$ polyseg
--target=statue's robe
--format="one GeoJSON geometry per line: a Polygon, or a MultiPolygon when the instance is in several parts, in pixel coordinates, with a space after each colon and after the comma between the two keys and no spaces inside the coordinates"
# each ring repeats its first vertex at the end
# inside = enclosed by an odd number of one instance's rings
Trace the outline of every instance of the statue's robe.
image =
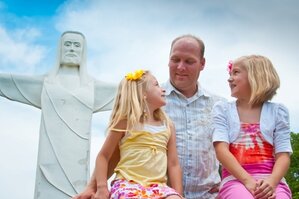
{"type": "Polygon", "coordinates": [[[49,81],[47,76],[29,76],[5,74],[0,74],[0,95],[11,100],[27,104],[41,109],[41,117],[39,141],[37,167],[35,190],[34,198],[43,199],[64,199],[69,198],[81,192],[86,185],[89,178],[90,146],[91,126],[92,116],[94,112],[110,110],[112,105],[116,89],[115,85],[102,82],[92,79],[86,84],[72,91],[68,90],[56,81],[49,81]]]}

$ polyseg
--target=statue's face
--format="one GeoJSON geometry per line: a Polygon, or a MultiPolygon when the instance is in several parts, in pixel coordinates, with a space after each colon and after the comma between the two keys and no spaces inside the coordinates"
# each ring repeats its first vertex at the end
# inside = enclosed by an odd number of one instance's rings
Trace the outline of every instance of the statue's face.
{"type": "Polygon", "coordinates": [[[61,64],[73,66],[79,66],[82,58],[83,44],[83,41],[84,43],[82,35],[74,33],[67,33],[62,36],[61,50],[61,64]]]}

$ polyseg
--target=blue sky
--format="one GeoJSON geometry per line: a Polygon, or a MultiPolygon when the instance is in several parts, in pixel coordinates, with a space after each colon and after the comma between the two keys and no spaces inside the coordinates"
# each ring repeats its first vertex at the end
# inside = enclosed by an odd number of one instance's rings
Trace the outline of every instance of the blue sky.
{"type": "MultiPolygon", "coordinates": [[[[243,55],[256,54],[265,55],[271,59],[281,78],[281,87],[273,100],[284,104],[289,108],[291,119],[291,130],[299,133],[299,96],[296,91],[299,84],[298,53],[299,25],[298,0],[265,0],[239,1],[229,0],[217,1],[191,0],[187,1],[179,0],[156,0],[148,1],[142,0],[112,1],[90,0],[69,0],[65,1],[51,0],[42,1],[0,0],[0,73],[7,73],[37,75],[47,73],[54,65],[58,40],[62,32],[68,30],[77,30],[86,35],[88,46],[88,72],[97,79],[117,83],[127,72],[140,68],[150,69],[156,76],[160,82],[166,81],[168,77],[168,57],[170,44],[173,38],[182,34],[190,33],[201,37],[206,45],[206,68],[201,74],[200,81],[202,86],[223,97],[230,98],[230,94],[227,82],[228,75],[226,69],[227,61],[243,55]]],[[[40,118],[40,111],[35,108],[0,98],[0,155],[2,159],[0,175],[1,198],[33,198],[40,118]]],[[[91,167],[93,167],[95,156],[102,142],[109,112],[94,114],[92,129],[91,167]]]]}
{"type": "Polygon", "coordinates": [[[6,0],[2,3],[4,10],[8,13],[13,13],[19,16],[39,17],[41,16],[46,17],[50,17],[54,15],[58,6],[63,2],[65,1],[61,0],[43,0],[42,2],[37,0],[29,0],[31,1],[23,0],[6,0]]]}

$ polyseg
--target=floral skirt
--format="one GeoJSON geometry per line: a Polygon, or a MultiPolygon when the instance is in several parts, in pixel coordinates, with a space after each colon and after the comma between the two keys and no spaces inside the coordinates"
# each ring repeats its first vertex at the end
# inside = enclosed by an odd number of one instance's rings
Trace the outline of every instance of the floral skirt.
{"type": "Polygon", "coordinates": [[[152,184],[149,186],[143,186],[133,181],[128,181],[121,179],[123,180],[116,180],[112,182],[112,184],[110,192],[110,199],[144,199],[148,198],[155,199],[162,199],[167,197],[171,195],[176,195],[180,196],[175,190],[165,185],[152,184]]]}

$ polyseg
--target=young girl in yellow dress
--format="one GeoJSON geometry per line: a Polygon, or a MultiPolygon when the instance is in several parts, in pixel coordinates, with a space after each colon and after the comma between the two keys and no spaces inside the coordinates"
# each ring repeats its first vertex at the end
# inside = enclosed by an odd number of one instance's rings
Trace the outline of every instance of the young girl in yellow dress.
{"type": "Polygon", "coordinates": [[[94,175],[97,189],[94,198],[98,199],[117,198],[156,198],[179,199],[182,192],[182,181],[181,170],[177,156],[175,134],[173,125],[161,108],[165,103],[165,91],[159,85],[156,79],[149,71],[138,70],[133,73],[129,73],[120,83],[118,89],[108,128],[109,133],[97,157],[95,171],[94,175]],[[111,185],[111,191],[108,190],[107,179],[108,163],[114,152],[116,147],[119,147],[120,155],[120,160],[115,169],[116,176],[111,185]],[[167,186],[167,180],[171,187],[167,186]]]}

